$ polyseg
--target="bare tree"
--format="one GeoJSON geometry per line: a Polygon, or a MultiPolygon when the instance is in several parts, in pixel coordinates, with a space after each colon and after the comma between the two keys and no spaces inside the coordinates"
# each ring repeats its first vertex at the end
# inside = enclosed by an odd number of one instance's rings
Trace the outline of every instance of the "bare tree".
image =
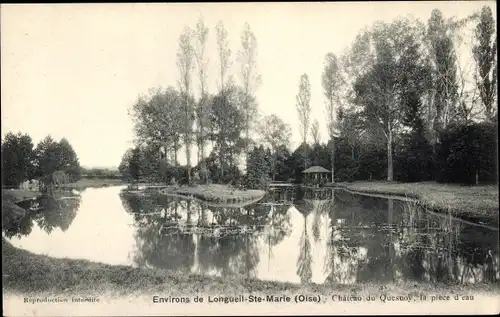
{"type": "MultiPolygon", "coordinates": [[[[216,26],[216,35],[217,49],[219,61],[219,65],[220,83],[219,82],[220,94],[221,100],[225,100],[226,94],[227,73],[232,63],[231,58],[232,51],[229,47],[228,34],[224,26],[222,21],[219,21],[216,26]]],[[[224,174],[224,162],[222,162],[222,157],[223,156],[219,155],[219,159],[221,168],[221,173],[224,174]]],[[[216,138],[214,134],[213,126],[211,123],[212,145],[214,147],[214,141],[216,138]]],[[[226,131],[219,131],[224,134],[226,131]]]]}
{"type": "Polygon", "coordinates": [[[227,31],[225,29],[222,21],[219,21],[216,26],[216,35],[217,49],[219,60],[220,87],[220,91],[222,92],[224,91],[227,78],[227,72],[231,65],[231,49],[229,48],[228,35],[227,31]]]}
{"type": "Polygon", "coordinates": [[[257,113],[257,105],[255,101],[255,91],[261,83],[261,78],[257,71],[257,66],[256,62],[257,54],[257,40],[248,23],[245,23],[244,29],[241,36],[241,49],[239,52],[238,57],[240,64],[240,72],[243,89],[245,95],[242,106],[242,110],[245,118],[245,134],[246,138],[245,145],[245,155],[248,156],[251,138],[250,135],[254,119],[257,113]]]}
{"type": "Polygon", "coordinates": [[[319,123],[317,119],[315,119],[311,127],[311,135],[313,142],[314,146],[315,145],[320,143],[320,138],[319,123]]]}
{"type": "Polygon", "coordinates": [[[497,62],[496,58],[497,46],[497,41],[495,29],[495,23],[490,6],[484,6],[481,11],[480,18],[475,30],[476,39],[476,43],[473,48],[473,55],[477,65],[478,75],[476,75],[477,88],[479,89],[481,100],[483,105],[486,118],[491,121],[495,115],[495,106],[497,79],[497,62]]]}
{"type": "MultiPolygon", "coordinates": [[[[205,56],[205,51],[209,30],[205,25],[202,17],[200,17],[196,25],[195,36],[195,47],[194,52],[198,73],[200,89],[200,99],[196,108],[197,128],[198,136],[197,140],[198,146],[198,162],[201,162],[200,166],[205,171],[205,160],[204,162],[205,155],[206,131],[208,124],[207,122],[208,118],[208,95],[206,89],[206,72],[208,60],[205,56]]],[[[207,182],[208,178],[203,180],[207,182]]],[[[204,171],[203,178],[206,174],[204,171]]]]}
{"type": "Polygon", "coordinates": [[[457,102],[458,87],[457,78],[457,65],[455,51],[453,47],[453,43],[448,26],[441,11],[437,9],[432,11],[428,24],[426,35],[430,56],[431,65],[433,66],[433,93],[430,99],[429,108],[429,118],[431,122],[433,138],[433,143],[438,142],[439,132],[446,127],[451,120],[450,119],[455,113],[457,102]]]}
{"type": "Polygon", "coordinates": [[[325,67],[322,76],[322,84],[324,92],[324,95],[327,101],[326,106],[327,132],[328,131],[331,144],[331,167],[332,183],[335,179],[335,169],[334,165],[335,159],[335,138],[336,116],[337,112],[335,108],[335,104],[340,105],[339,98],[340,88],[342,80],[340,76],[340,70],[336,56],[332,53],[328,53],[325,58],[325,67]]]}
{"type": "Polygon", "coordinates": [[[308,75],[304,73],[301,75],[299,85],[299,91],[296,97],[296,105],[299,117],[301,128],[301,135],[304,148],[304,168],[307,168],[307,161],[306,157],[307,153],[305,153],[306,149],[307,141],[307,136],[309,128],[311,107],[310,105],[311,95],[311,89],[309,80],[308,75]]]}
{"type": "Polygon", "coordinates": [[[181,77],[179,81],[181,92],[184,103],[183,103],[185,122],[183,122],[184,127],[184,140],[186,153],[187,169],[187,179],[190,183],[191,165],[191,158],[190,154],[192,134],[192,119],[194,115],[192,110],[193,106],[191,103],[191,72],[193,68],[193,47],[191,42],[192,38],[192,30],[186,26],[179,38],[178,42],[179,46],[177,54],[177,65],[181,77]]]}

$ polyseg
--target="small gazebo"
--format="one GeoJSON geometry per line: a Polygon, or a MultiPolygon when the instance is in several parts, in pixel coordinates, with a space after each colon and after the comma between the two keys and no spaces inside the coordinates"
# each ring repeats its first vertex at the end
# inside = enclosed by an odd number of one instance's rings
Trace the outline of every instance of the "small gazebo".
{"type": "Polygon", "coordinates": [[[318,185],[326,183],[328,180],[328,175],[332,172],[320,166],[313,166],[308,168],[302,172],[304,175],[304,183],[310,185],[318,185]]]}

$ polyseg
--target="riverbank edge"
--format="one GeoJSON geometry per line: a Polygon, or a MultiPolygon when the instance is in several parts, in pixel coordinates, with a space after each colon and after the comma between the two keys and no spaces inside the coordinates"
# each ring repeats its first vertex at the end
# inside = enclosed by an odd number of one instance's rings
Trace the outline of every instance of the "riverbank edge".
{"type": "Polygon", "coordinates": [[[232,188],[226,185],[214,184],[208,185],[198,185],[194,187],[162,186],[145,187],[143,190],[126,189],[122,190],[121,194],[128,195],[156,194],[159,195],[172,196],[189,199],[195,199],[210,205],[222,207],[240,207],[257,202],[265,196],[266,192],[263,190],[250,189],[252,190],[240,190],[232,188]]]}
{"type": "MultiPolygon", "coordinates": [[[[375,182],[331,183],[324,186],[334,189],[343,189],[356,194],[371,196],[382,195],[391,198],[402,200],[412,199],[420,206],[431,211],[442,214],[450,214],[455,217],[474,222],[486,222],[498,225],[499,217],[499,210],[498,195],[496,198],[496,206],[486,205],[482,199],[476,197],[472,194],[467,196],[470,198],[469,205],[462,205],[456,200],[447,199],[444,194],[441,200],[434,200],[425,196],[425,191],[418,192],[418,189],[408,189],[403,186],[411,186],[413,183],[394,183],[379,181],[381,182],[375,182]],[[371,188],[362,188],[368,184],[371,188]]],[[[435,183],[429,183],[435,195],[439,190],[439,186],[448,186],[435,183]]],[[[488,197],[490,200],[496,197],[488,197]]],[[[496,190],[498,193],[498,185],[496,190]]],[[[420,187],[423,184],[419,183],[420,187]]],[[[459,195],[464,193],[458,193],[459,195]]]]}
{"type": "Polygon", "coordinates": [[[392,293],[406,294],[413,293],[421,293],[428,294],[437,292],[449,294],[462,294],[497,293],[500,289],[500,283],[470,285],[448,284],[439,283],[430,284],[407,282],[396,284],[385,284],[365,283],[353,285],[343,284],[296,284],[283,282],[265,281],[249,278],[208,277],[199,275],[185,275],[160,269],[135,268],[130,266],[116,265],[111,265],[83,260],[53,258],[48,256],[35,254],[15,247],[3,238],[2,243],[4,292],[9,294],[36,295],[42,294],[69,295],[74,294],[80,296],[106,294],[111,297],[134,294],[162,294],[167,290],[171,296],[208,295],[214,294],[223,295],[262,294],[279,296],[309,293],[328,295],[336,293],[361,296],[371,294],[392,293]]]}

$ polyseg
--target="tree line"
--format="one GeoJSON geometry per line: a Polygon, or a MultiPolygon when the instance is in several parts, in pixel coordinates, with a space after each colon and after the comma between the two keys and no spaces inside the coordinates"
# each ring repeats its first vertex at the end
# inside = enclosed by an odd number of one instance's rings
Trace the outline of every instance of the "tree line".
{"type": "Polygon", "coordinates": [[[244,183],[251,187],[263,186],[272,180],[301,181],[301,171],[312,164],[330,168],[333,181],[380,179],[403,181],[423,181],[432,180],[473,184],[497,182],[497,71],[495,22],[490,8],[486,6],[464,19],[447,18],[436,8],[426,22],[403,16],[391,22],[378,22],[360,31],[351,45],[340,56],[327,52],[321,79],[324,93],[327,143],[321,142],[319,122],[311,117],[311,87],[308,74],[302,74],[299,78],[295,104],[300,125],[301,143],[297,149],[290,151],[291,128],[277,114],[259,118],[255,93],[261,82],[256,63],[257,40],[247,23],[241,35],[241,47],[235,60],[240,64],[238,85],[227,72],[233,60],[225,29],[221,21],[215,27],[219,70],[219,92],[210,95],[206,88],[207,60],[205,52],[209,31],[200,18],[193,31],[187,26],[180,37],[177,58],[180,88],[152,89],[148,96],[140,96],[130,111],[135,123],[136,147],[126,152],[119,170],[130,179],[142,177],[164,181],[174,178],[187,181],[244,183]],[[192,167],[190,155],[192,144],[196,144],[199,165],[192,167]],[[181,167],[177,159],[178,152],[184,146],[187,164],[181,167]],[[198,84],[198,97],[193,96],[192,75],[196,73],[198,84]],[[240,159],[246,164],[246,171],[240,169],[240,159]],[[472,57],[465,61],[464,52],[472,57]]]}
{"type": "Polygon", "coordinates": [[[67,139],[63,138],[59,141],[55,141],[50,135],[41,140],[35,147],[31,137],[28,134],[8,132],[2,141],[1,149],[2,159],[2,187],[18,187],[22,182],[35,179],[41,181],[45,184],[49,184],[55,182],[73,182],[79,179],[81,174],[81,169],[78,158],[73,148],[67,139]]]}

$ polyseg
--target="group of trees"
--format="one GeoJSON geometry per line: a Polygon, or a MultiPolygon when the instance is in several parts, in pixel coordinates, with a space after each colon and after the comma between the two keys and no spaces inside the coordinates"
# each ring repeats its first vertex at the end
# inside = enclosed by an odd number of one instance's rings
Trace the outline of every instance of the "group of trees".
{"type": "Polygon", "coordinates": [[[63,138],[58,142],[53,139],[50,135],[39,142],[35,148],[31,137],[27,134],[9,132],[5,136],[1,146],[2,162],[2,186],[17,187],[21,183],[27,180],[36,179],[44,181],[52,178],[54,174],[58,175],[62,173],[68,178],[68,181],[75,181],[80,178],[81,170],[80,165],[76,154],[68,140],[63,138]]]}
{"type": "MultiPolygon", "coordinates": [[[[399,18],[391,22],[378,22],[360,32],[353,43],[342,56],[338,57],[331,53],[326,54],[322,83],[326,105],[325,110],[329,144],[322,146],[330,149],[329,157],[325,157],[332,169],[332,179],[339,180],[370,179],[382,179],[404,181],[436,180],[447,182],[477,183],[497,181],[497,101],[496,88],[497,82],[496,37],[495,22],[490,7],[484,6],[481,11],[461,20],[453,18],[446,19],[439,10],[433,10],[427,24],[408,18],[399,18]],[[469,36],[470,28],[474,34],[469,36]]],[[[310,86],[307,74],[303,74],[300,79],[297,103],[304,151],[307,148],[307,139],[310,122],[310,86]]],[[[313,144],[317,144],[317,128],[315,124],[310,127],[313,144]]]]}
{"type": "Polygon", "coordinates": [[[190,183],[193,175],[191,153],[193,142],[197,147],[197,163],[195,174],[201,182],[215,181],[227,181],[239,177],[240,157],[250,152],[251,138],[257,113],[257,105],[255,91],[261,82],[256,65],[257,41],[249,25],[245,24],[241,37],[241,47],[235,60],[240,64],[238,85],[228,73],[233,63],[233,55],[228,43],[228,34],[221,21],[215,27],[218,62],[218,93],[209,95],[207,87],[207,65],[206,48],[209,35],[209,30],[201,17],[193,30],[186,26],[178,40],[177,65],[180,77],[179,88],[152,89],[148,96],[141,96],[133,106],[130,113],[135,123],[136,147],[127,151],[120,165],[120,170],[125,177],[136,179],[142,176],[163,181],[173,177],[190,183]],[[178,153],[183,148],[185,152],[186,165],[179,168],[178,153]],[[198,89],[193,89],[193,78],[197,75],[198,89]]]}
{"type": "Polygon", "coordinates": [[[193,174],[202,182],[243,182],[252,187],[261,187],[273,180],[301,180],[301,171],[312,164],[330,168],[333,181],[380,179],[407,181],[433,180],[474,184],[481,182],[497,182],[497,73],[495,21],[490,7],[484,6],[481,11],[461,20],[446,18],[436,8],[427,22],[406,18],[399,18],[391,22],[378,22],[360,32],[351,46],[341,56],[327,53],[321,80],[324,93],[327,143],[321,143],[319,122],[311,117],[311,85],[307,73],[300,76],[296,105],[300,125],[301,143],[297,149],[290,151],[291,127],[275,114],[258,120],[255,92],[261,81],[256,68],[256,39],[247,23],[241,35],[241,49],[238,55],[240,84],[236,85],[228,74],[232,54],[222,22],[216,25],[216,41],[220,69],[219,90],[214,96],[207,92],[205,49],[209,32],[200,18],[194,31],[186,27],[179,39],[178,66],[180,73],[180,90],[172,88],[151,90],[150,95],[140,97],[132,108],[138,147],[128,150],[123,158],[120,171],[136,180],[141,176],[163,180],[184,178],[189,183],[193,174]],[[192,93],[191,78],[193,69],[197,70],[199,85],[198,98],[192,93]],[[191,171],[191,145],[194,141],[197,145],[198,165],[191,171]],[[177,155],[182,146],[186,152],[187,166],[179,167],[177,155]],[[245,174],[239,169],[241,157],[246,164],[245,174]]]}

